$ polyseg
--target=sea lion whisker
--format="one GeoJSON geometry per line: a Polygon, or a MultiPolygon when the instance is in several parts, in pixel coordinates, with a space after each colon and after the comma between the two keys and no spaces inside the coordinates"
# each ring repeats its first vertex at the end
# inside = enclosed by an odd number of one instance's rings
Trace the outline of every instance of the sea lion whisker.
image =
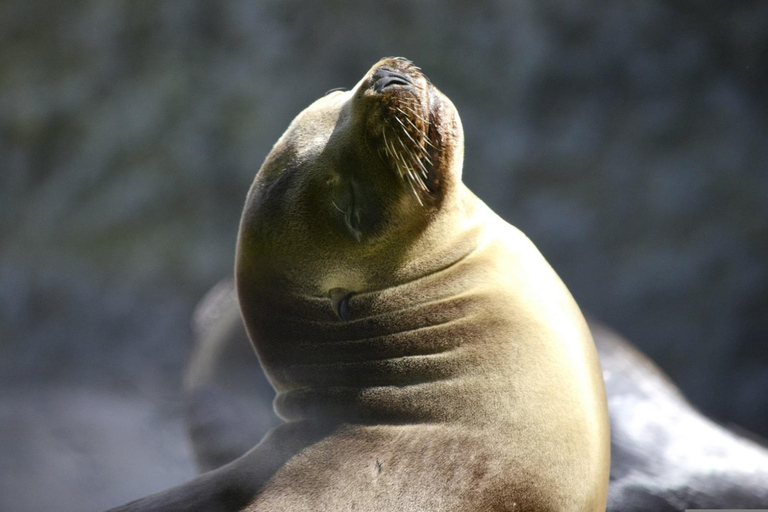
{"type": "Polygon", "coordinates": [[[415,117],[421,121],[426,125],[429,123],[418,113],[413,108],[409,108],[406,104],[403,104],[404,108],[409,111],[411,115],[415,117]]]}
{"type": "Polygon", "coordinates": [[[422,156],[430,166],[434,165],[430,157],[429,156],[428,151],[424,150],[423,149],[422,156]]]}
{"type": "Polygon", "coordinates": [[[416,164],[418,165],[422,175],[425,179],[428,178],[428,172],[422,161],[417,157],[415,160],[416,164]]]}
{"type": "Polygon", "coordinates": [[[387,139],[386,134],[386,127],[382,132],[385,144],[385,151],[390,159],[394,162],[399,174],[401,179],[405,179],[403,171],[397,161],[397,152],[391,142],[387,139]]]}
{"type": "MultiPolygon", "coordinates": [[[[405,160],[405,159],[402,152],[397,152],[397,156],[402,163],[404,167],[408,172],[409,176],[411,175],[412,170],[408,164],[405,160]]],[[[402,146],[402,139],[398,139],[398,140],[402,146]]]]}
{"type": "Polygon", "coordinates": [[[411,188],[412,192],[420,206],[424,207],[424,204],[419,193],[417,192],[413,186],[411,186],[411,188]]]}
{"type": "MultiPolygon", "coordinates": [[[[405,119],[417,132],[421,133],[423,131],[417,127],[410,118],[406,112],[400,111],[406,116],[405,119]]],[[[414,115],[415,115],[412,111],[410,112],[414,115]]],[[[400,110],[399,107],[398,110],[400,110]]]]}
{"type": "Polygon", "coordinates": [[[416,198],[420,206],[423,206],[423,202],[416,188],[414,183],[415,179],[412,168],[406,163],[402,154],[403,153],[398,153],[398,156],[402,162],[407,172],[407,180],[410,189],[413,194],[416,198]]]}
{"type": "MultiPolygon", "coordinates": [[[[423,133],[423,138],[424,144],[436,149],[435,145],[431,141],[428,136],[421,131],[413,122],[408,115],[397,107],[398,110],[406,116],[405,119],[418,133],[423,133]]],[[[426,121],[415,113],[413,109],[405,107],[412,115],[418,118],[427,125],[426,121]]],[[[415,144],[420,147],[426,156],[427,151],[422,144],[415,144]]],[[[432,164],[431,160],[428,160],[430,164],[432,164]]],[[[396,117],[397,120],[400,121],[400,119],[396,117]]]]}
{"type": "Polygon", "coordinates": [[[408,155],[409,161],[411,158],[411,153],[403,142],[401,138],[398,137],[398,141],[402,148],[403,148],[403,152],[398,152],[398,156],[403,163],[403,165],[407,168],[409,172],[410,177],[413,170],[411,165],[409,165],[405,158],[404,154],[408,155]]]}
{"type": "Polygon", "coordinates": [[[397,118],[395,118],[398,122],[403,127],[403,131],[405,135],[409,138],[416,148],[417,147],[421,148],[421,145],[416,142],[413,138],[408,132],[407,128],[401,120],[397,118]]]}
{"type": "MultiPolygon", "coordinates": [[[[415,162],[423,166],[417,156],[405,146],[401,138],[397,138],[403,148],[411,164],[407,166],[409,170],[408,174],[410,179],[426,192],[428,189],[418,173],[416,171],[413,164],[415,162]]],[[[426,172],[426,169],[423,170],[426,172]]]]}
{"type": "Polygon", "coordinates": [[[399,107],[395,107],[398,112],[402,114],[405,119],[411,124],[417,132],[421,132],[422,130],[415,126],[415,124],[411,121],[410,117],[414,114],[413,110],[405,106],[404,105],[405,110],[404,110],[399,107]]]}
{"type": "Polygon", "coordinates": [[[395,149],[393,143],[390,141],[388,146],[389,150],[389,155],[391,159],[395,164],[397,168],[402,179],[406,179],[403,171],[398,161],[399,154],[395,149]]]}
{"type": "Polygon", "coordinates": [[[332,205],[341,213],[347,214],[346,213],[346,212],[337,205],[334,200],[331,200],[332,205]]]}

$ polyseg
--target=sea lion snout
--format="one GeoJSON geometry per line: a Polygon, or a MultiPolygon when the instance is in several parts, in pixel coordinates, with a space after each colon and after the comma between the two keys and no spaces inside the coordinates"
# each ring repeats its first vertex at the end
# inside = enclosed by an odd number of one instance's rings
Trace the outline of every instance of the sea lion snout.
{"type": "Polygon", "coordinates": [[[420,68],[411,61],[401,57],[389,57],[380,60],[370,69],[356,88],[359,94],[375,97],[381,95],[398,94],[402,92],[421,96],[420,102],[426,100],[429,93],[429,81],[420,68]]]}
{"type": "Polygon", "coordinates": [[[396,70],[388,66],[381,66],[372,74],[372,86],[376,92],[380,93],[389,87],[398,86],[408,86],[413,85],[413,79],[404,73],[396,71],[396,70]]]}

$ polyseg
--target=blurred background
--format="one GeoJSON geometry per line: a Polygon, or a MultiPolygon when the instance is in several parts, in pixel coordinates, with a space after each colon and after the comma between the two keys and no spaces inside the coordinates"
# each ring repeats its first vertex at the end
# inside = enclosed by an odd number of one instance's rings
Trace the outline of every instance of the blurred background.
{"type": "Polygon", "coordinates": [[[768,436],[768,1],[660,1],[602,3],[586,0],[472,1],[288,1],[4,0],[0,2],[0,511],[96,511],[184,481],[195,474],[182,420],[181,376],[191,343],[190,317],[196,302],[214,283],[232,273],[236,231],[245,194],[261,162],[294,115],[332,87],[351,87],[380,57],[400,54],[413,60],[458,107],[466,132],[465,182],[496,211],[529,235],[563,278],[584,310],[619,330],[659,363],[697,406],[720,421],[768,436]]]}

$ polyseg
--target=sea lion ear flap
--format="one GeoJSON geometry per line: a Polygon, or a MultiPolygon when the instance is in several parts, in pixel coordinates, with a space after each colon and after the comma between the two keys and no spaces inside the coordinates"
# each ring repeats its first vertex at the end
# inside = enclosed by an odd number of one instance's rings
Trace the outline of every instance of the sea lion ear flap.
{"type": "Polygon", "coordinates": [[[360,228],[361,222],[361,218],[359,208],[356,208],[354,204],[351,204],[344,213],[344,223],[350,235],[359,243],[362,239],[362,232],[360,228]]]}
{"type": "Polygon", "coordinates": [[[334,288],[329,290],[328,294],[333,304],[334,310],[339,318],[345,322],[349,320],[349,312],[348,301],[355,292],[342,288],[334,288]]]}

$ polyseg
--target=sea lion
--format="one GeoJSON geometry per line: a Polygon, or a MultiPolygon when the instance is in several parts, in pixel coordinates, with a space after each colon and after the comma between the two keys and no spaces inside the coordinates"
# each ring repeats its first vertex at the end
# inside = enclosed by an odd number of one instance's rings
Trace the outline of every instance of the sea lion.
{"type": "MultiPolygon", "coordinates": [[[[611,465],[607,512],[673,512],[688,509],[768,509],[768,450],[764,440],[714,422],[693,407],[669,378],[649,359],[628,341],[598,321],[588,318],[605,378],[611,424],[611,465]]],[[[278,420],[268,407],[275,395],[257,362],[241,319],[232,280],[220,282],[202,301],[195,316],[196,338],[187,376],[189,404],[188,422],[195,433],[192,444],[201,470],[210,470],[243,454],[266,433],[265,424],[278,420]],[[218,369],[210,372],[199,372],[200,367],[218,369]],[[254,421],[253,410],[261,411],[261,416],[254,421]],[[247,407],[248,415],[237,411],[247,407]]]]}
{"type": "Polygon", "coordinates": [[[272,410],[274,391],[264,376],[244,328],[232,280],[226,280],[211,289],[197,307],[193,317],[193,330],[196,341],[185,371],[184,385],[186,422],[197,466],[200,471],[207,471],[220,467],[242,455],[256,444],[269,429],[281,423],[272,410]]]}
{"type": "Polygon", "coordinates": [[[612,431],[612,463],[607,512],[671,512],[689,509],[768,509],[768,449],[756,439],[717,424],[695,409],[667,376],[650,360],[614,331],[597,322],[589,320],[602,363],[607,391],[612,431]]]}
{"type": "Polygon", "coordinates": [[[257,175],[246,199],[238,241],[235,276],[243,320],[268,378],[276,390],[275,411],[285,420],[244,456],[185,485],[127,505],[123,510],[213,510],[296,511],[302,510],[601,511],[605,508],[609,466],[609,431],[604,390],[598,359],[586,322],[569,292],[531,242],[474,196],[462,183],[463,133],[456,107],[410,61],[393,57],[377,63],[351,91],[336,91],[316,101],[298,116],[275,145],[257,175]]]}

